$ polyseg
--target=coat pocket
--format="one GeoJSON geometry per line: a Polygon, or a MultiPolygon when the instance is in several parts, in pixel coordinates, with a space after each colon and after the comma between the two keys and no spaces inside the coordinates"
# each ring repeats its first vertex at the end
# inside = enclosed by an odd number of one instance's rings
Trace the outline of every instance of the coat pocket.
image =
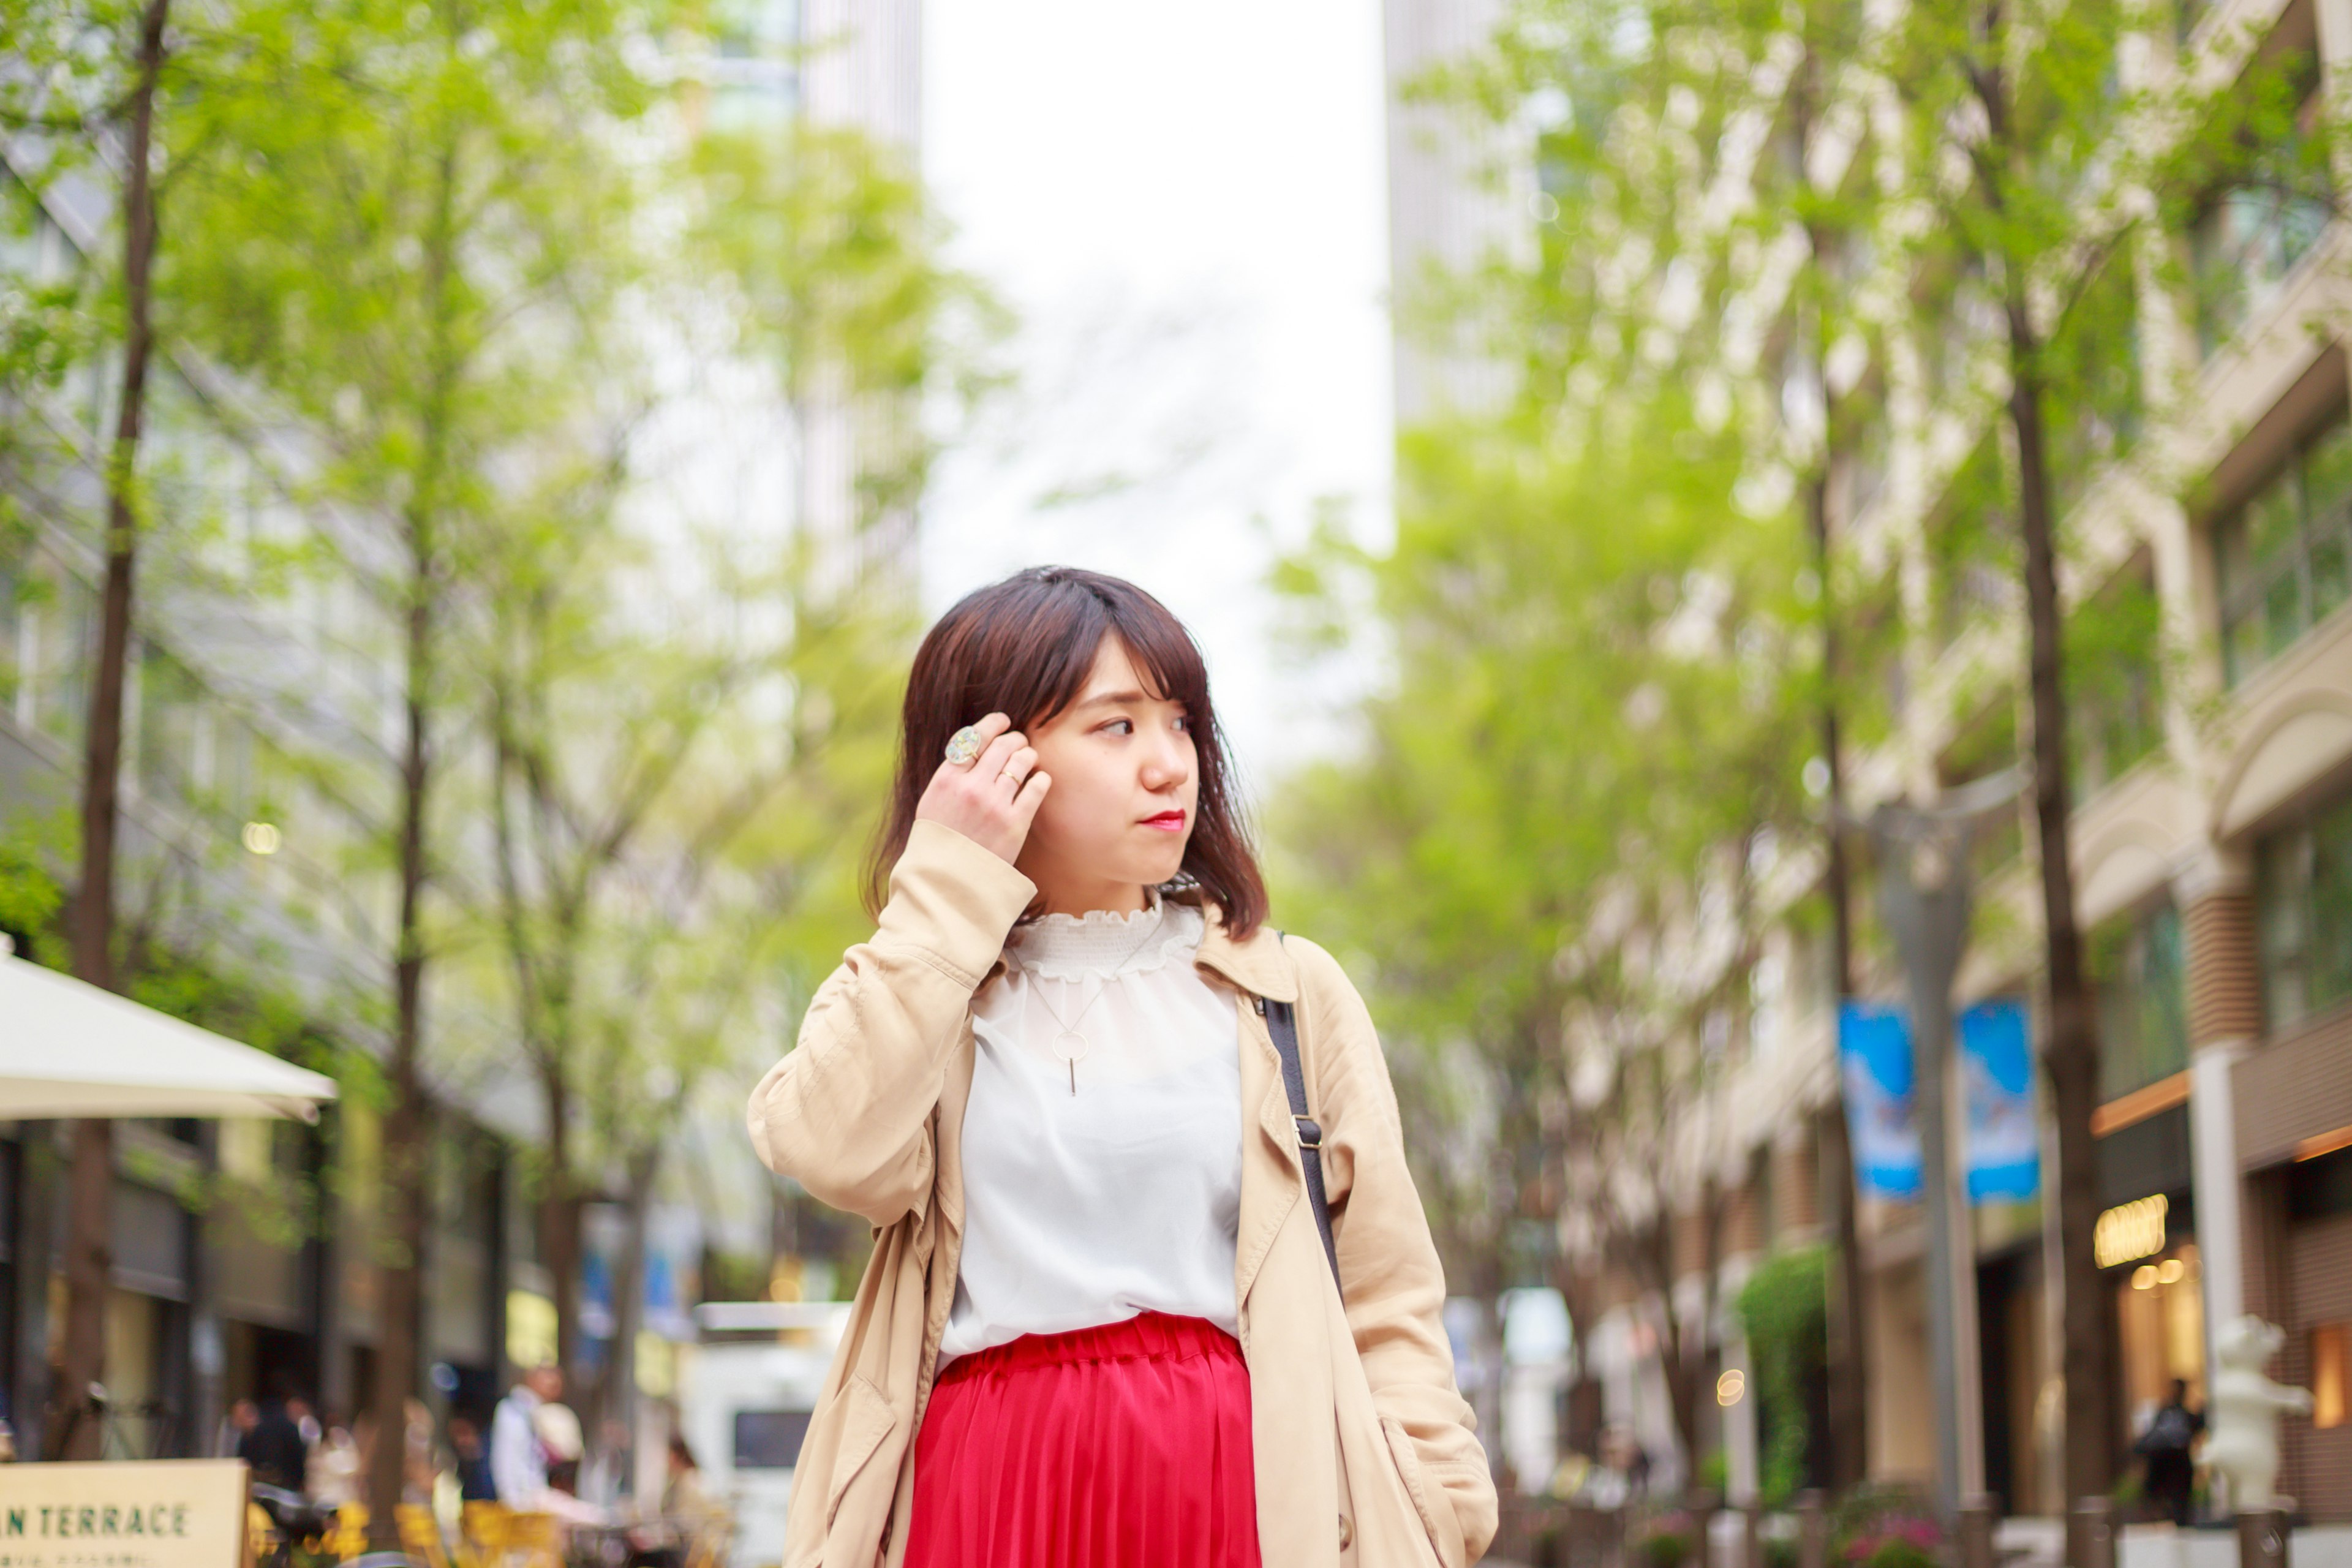
{"type": "Polygon", "coordinates": [[[1402,1423],[1392,1417],[1381,1417],[1381,1427],[1400,1481],[1424,1531],[1436,1562],[1444,1568],[1453,1568],[1466,1562],[1466,1546],[1450,1499],[1431,1485],[1422,1467],[1417,1450],[1402,1423]]]}
{"type": "Polygon", "coordinates": [[[851,1378],[844,1389],[845,1411],[840,1438],[828,1482],[825,1515],[828,1534],[835,1522],[847,1489],[897,1425],[897,1418],[888,1400],[870,1380],[859,1374],[851,1378]]]}

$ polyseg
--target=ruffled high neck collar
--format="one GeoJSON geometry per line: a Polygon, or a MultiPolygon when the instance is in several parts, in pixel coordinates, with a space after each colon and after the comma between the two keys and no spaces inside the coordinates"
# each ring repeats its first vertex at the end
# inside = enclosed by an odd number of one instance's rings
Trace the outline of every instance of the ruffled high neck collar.
{"type": "Polygon", "coordinates": [[[1049,914],[1015,928],[1008,942],[1007,956],[1021,968],[1045,978],[1070,979],[1131,975],[1163,967],[1171,957],[1197,951],[1205,926],[1200,910],[1188,904],[1170,902],[1154,895],[1150,905],[1129,915],[1094,910],[1082,915],[1049,914]]]}

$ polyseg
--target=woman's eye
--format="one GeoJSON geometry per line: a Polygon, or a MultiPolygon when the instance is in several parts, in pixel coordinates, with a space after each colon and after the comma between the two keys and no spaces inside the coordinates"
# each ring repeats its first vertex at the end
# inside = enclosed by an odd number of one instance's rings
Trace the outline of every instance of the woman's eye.
{"type": "Polygon", "coordinates": [[[1124,735],[1132,733],[1133,725],[1131,721],[1124,719],[1111,721],[1104,726],[1102,732],[1124,735]]]}

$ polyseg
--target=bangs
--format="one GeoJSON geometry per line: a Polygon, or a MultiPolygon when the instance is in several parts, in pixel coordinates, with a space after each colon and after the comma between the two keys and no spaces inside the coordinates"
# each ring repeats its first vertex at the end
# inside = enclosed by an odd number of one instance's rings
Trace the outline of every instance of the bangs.
{"type": "Polygon", "coordinates": [[[1080,699],[1107,639],[1116,638],[1145,682],[1150,698],[1181,703],[1194,721],[1205,726],[1213,721],[1204,658],[1184,626],[1153,601],[1149,607],[1159,614],[1137,613],[1131,605],[1106,605],[1088,596],[1083,613],[1066,638],[1047,638],[1058,644],[1053,671],[1042,683],[1038,708],[1027,714],[999,703],[996,707],[1013,718],[1017,728],[1029,728],[1053,720],[1080,699]]]}
{"type": "Polygon", "coordinates": [[[1181,704],[1192,724],[1198,762],[1198,815],[1181,873],[1220,904],[1231,934],[1244,938],[1263,921],[1265,908],[1264,885],[1232,785],[1223,741],[1213,714],[1204,657],[1187,628],[1151,595],[1121,579],[1069,567],[1033,568],[968,595],[943,615],[921,641],[909,673],[891,805],[868,864],[867,903],[878,913],[890,867],[905,847],[921,794],[952,733],[991,712],[1003,712],[1023,730],[1049,721],[1080,700],[1107,636],[1118,638],[1155,699],[1181,704]]]}

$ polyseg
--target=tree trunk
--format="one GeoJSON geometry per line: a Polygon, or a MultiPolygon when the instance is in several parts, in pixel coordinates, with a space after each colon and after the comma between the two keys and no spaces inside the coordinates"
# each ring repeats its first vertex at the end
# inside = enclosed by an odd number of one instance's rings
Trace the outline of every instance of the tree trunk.
{"type": "Polygon", "coordinates": [[[593,1404],[595,1425],[592,1437],[601,1444],[605,1425],[618,1421],[634,1433],[635,1425],[635,1338],[643,1324],[643,1280],[652,1188],[659,1169],[661,1151],[659,1144],[646,1144],[634,1152],[627,1162],[623,1245],[612,1277],[614,1338],[593,1404]]]}
{"type": "Polygon", "coordinates": [[[422,1073],[424,978],[427,957],[421,917],[431,870],[427,835],[435,763],[430,720],[438,694],[436,601],[443,587],[439,507],[458,364],[450,317],[457,178],[456,139],[451,132],[443,142],[434,167],[436,205],[425,247],[425,289],[432,370],[419,408],[422,441],[405,525],[404,740],[401,760],[397,871],[400,892],[394,960],[394,1032],[389,1073],[394,1100],[383,1140],[383,1211],[385,1224],[378,1263],[379,1335],[373,1402],[378,1429],[368,1484],[371,1547],[398,1549],[396,1511],[404,1492],[405,1403],[420,1389],[421,1261],[425,1221],[426,1131],[422,1073]]]}
{"type": "MultiPolygon", "coordinates": [[[[1842,1071],[1832,1078],[1837,1087],[1818,1147],[1821,1187],[1830,1205],[1835,1258],[1827,1280],[1826,1325],[1830,1352],[1826,1372],[1832,1485],[1842,1489],[1860,1484],[1867,1474],[1867,1348],[1854,1174],[1846,1127],[1842,1071]]],[[[1840,673],[1837,609],[1832,595],[1831,521],[1828,502],[1832,460],[1826,456],[1808,490],[1809,515],[1822,606],[1823,697],[1820,713],[1821,742],[1827,773],[1824,894],[1831,912],[1832,1005],[1839,1008],[1853,992],[1853,942],[1850,879],[1845,837],[1839,690],[1840,673]]]]}
{"type": "Polygon", "coordinates": [[[2107,1318],[2092,1236],[2099,1210],[2096,1147],[2090,1126],[2097,1097],[2098,1047],[2094,1005],[2084,971],[2071,868],[2071,801],[2063,659],[2063,613],[2060,599],[2042,403],[2039,351],[2021,282],[2011,282],[2007,306],[2012,388],[2009,404],[2020,465],[2020,511],[2028,603],[2035,811],[2045,943],[2049,1016],[2042,1054],[2057,1133],[2056,1203],[2062,1268],[2066,1498],[2103,1496],[2112,1483],[2116,1453],[2110,1402],[2107,1318]]]}
{"type": "Polygon", "coordinates": [[[551,1067],[542,1070],[542,1085],[548,1120],[543,1181],[540,1207],[540,1258],[548,1273],[557,1324],[557,1364],[570,1380],[579,1377],[579,1280],[582,1260],[582,1206],[570,1163],[572,1104],[571,1085],[563,1073],[551,1067]]]}
{"type": "Polygon", "coordinates": [[[1722,1194],[1718,1184],[1712,1180],[1703,1183],[1698,1216],[1703,1228],[1698,1312],[1695,1321],[1685,1321],[1676,1308],[1676,1217],[1669,1208],[1656,1228],[1655,1279],[1664,1329],[1659,1350],[1671,1411],[1685,1458],[1685,1491],[1696,1490],[1701,1459],[1702,1402],[1709,1395],[1704,1363],[1717,1310],[1722,1194]]]}
{"type": "MultiPolygon", "coordinates": [[[[97,666],[88,710],[80,807],[81,857],[71,921],[72,962],[77,977],[111,991],[116,985],[112,952],[120,771],[138,523],[135,487],[149,363],[152,357],[152,266],[157,240],[157,211],[151,168],[154,101],[163,64],[170,0],[150,0],[142,16],[137,79],[131,101],[122,213],[125,332],[123,378],[108,469],[108,525],[97,666]]],[[[65,1254],[68,1299],[50,1445],[53,1457],[100,1458],[104,1432],[90,1394],[104,1379],[106,1301],[111,1284],[112,1138],[110,1121],[88,1118],[76,1123],[65,1254]]]]}
{"type": "Polygon", "coordinates": [[[427,879],[426,817],[432,777],[429,712],[434,647],[432,552],[420,532],[414,541],[406,626],[406,698],[398,856],[400,895],[394,971],[395,1028],[390,1074],[394,1102],[384,1126],[382,1158],[383,1235],[378,1238],[378,1345],[373,1404],[377,1429],[369,1478],[370,1545],[388,1551],[399,1546],[395,1511],[404,1491],[405,1403],[419,1389],[420,1261],[424,1238],[425,1143],[421,1076],[422,990],[425,958],[421,923],[423,897],[427,879]]]}

